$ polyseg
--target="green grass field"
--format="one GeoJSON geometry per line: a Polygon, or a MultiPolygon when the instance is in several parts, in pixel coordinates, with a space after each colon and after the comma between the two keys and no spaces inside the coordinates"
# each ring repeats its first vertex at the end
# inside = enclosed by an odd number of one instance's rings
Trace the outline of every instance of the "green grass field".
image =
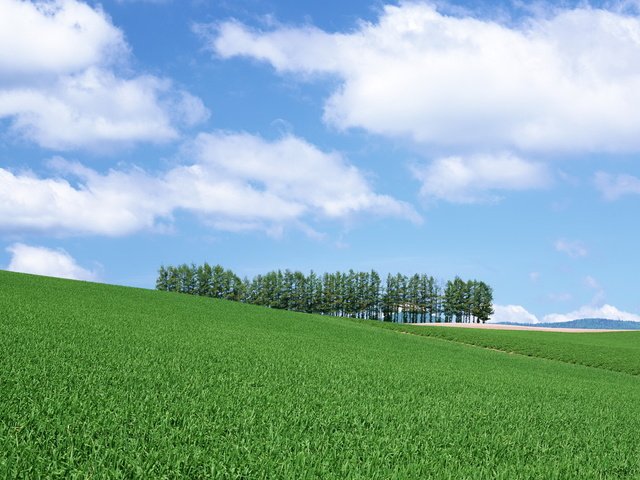
{"type": "Polygon", "coordinates": [[[456,342],[531,356],[553,359],[568,363],[572,363],[628,373],[634,375],[640,375],[640,331],[629,331],[598,333],[579,333],[494,330],[485,330],[424,326],[375,322],[370,322],[371,325],[411,334],[444,339],[456,342]]]}
{"type": "MultiPolygon", "coordinates": [[[[459,343],[470,339],[443,339],[404,334],[370,323],[284,312],[198,297],[0,272],[0,478],[278,478],[591,479],[640,478],[640,379],[635,368],[625,366],[638,348],[637,333],[607,334],[605,345],[595,336],[592,344],[606,349],[616,368],[590,368],[592,350],[563,335],[528,354],[555,357],[555,347],[572,352],[571,361],[514,355],[459,343]]],[[[539,345],[543,336],[522,333],[523,344],[539,345]]]]}

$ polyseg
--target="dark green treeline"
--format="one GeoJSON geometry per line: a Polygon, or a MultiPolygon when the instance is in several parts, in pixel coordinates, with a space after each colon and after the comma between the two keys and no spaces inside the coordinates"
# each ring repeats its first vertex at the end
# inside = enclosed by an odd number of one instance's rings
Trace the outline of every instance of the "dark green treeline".
{"type": "Polygon", "coordinates": [[[307,275],[297,271],[274,271],[248,279],[242,279],[231,271],[218,265],[213,267],[206,263],[201,265],[160,266],[156,286],[158,290],[178,292],[242,302],[274,308],[310,313],[407,323],[474,322],[486,322],[493,312],[492,306],[493,296],[491,287],[483,282],[474,280],[464,281],[458,277],[443,285],[432,277],[422,274],[407,276],[402,274],[388,275],[384,283],[377,272],[338,272],[319,275],[312,271],[307,275]]]}

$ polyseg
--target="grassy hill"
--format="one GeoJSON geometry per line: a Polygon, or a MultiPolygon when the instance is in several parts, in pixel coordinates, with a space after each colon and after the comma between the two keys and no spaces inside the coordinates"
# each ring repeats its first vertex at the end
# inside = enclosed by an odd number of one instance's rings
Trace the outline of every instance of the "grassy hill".
{"type": "Polygon", "coordinates": [[[558,360],[564,362],[606,369],[640,376],[640,331],[595,333],[576,333],[533,331],[495,330],[485,330],[428,326],[420,326],[408,324],[396,324],[372,322],[371,326],[422,336],[445,339],[450,341],[534,357],[558,360]]]}
{"type": "MultiPolygon", "coordinates": [[[[640,376],[542,358],[508,354],[441,339],[404,334],[369,323],[292,313],[184,295],[0,272],[0,478],[394,478],[488,478],[495,479],[640,478],[640,376]]],[[[637,344],[637,334],[620,333],[606,347],[613,358],[627,359],[617,353],[637,344]]],[[[530,336],[530,343],[539,342],[540,336],[530,336]]]]}

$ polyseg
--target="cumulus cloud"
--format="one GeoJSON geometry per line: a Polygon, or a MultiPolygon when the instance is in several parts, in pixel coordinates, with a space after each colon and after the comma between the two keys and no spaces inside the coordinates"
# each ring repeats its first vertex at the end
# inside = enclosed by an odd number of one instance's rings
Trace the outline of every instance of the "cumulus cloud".
{"type": "Polygon", "coordinates": [[[196,214],[213,226],[233,230],[259,229],[273,232],[281,226],[319,219],[344,220],[358,215],[399,217],[420,223],[421,218],[410,205],[388,196],[375,193],[361,172],[336,153],[322,151],[301,139],[291,136],[272,142],[252,135],[215,132],[199,136],[192,144],[189,153],[195,161],[155,174],[139,169],[111,170],[103,174],[79,164],[58,159],[50,163],[57,175],[50,178],[41,178],[29,172],[16,173],[0,168],[0,231],[41,231],[63,234],[94,234],[118,236],[144,229],[160,228],[170,222],[175,211],[184,210],[196,214]]]}
{"type": "Polygon", "coordinates": [[[553,314],[545,315],[542,322],[562,322],[585,318],[601,318],[614,320],[635,321],[640,322],[640,315],[622,311],[611,305],[606,304],[599,307],[589,306],[584,306],[574,311],[564,314],[553,314]]]}
{"type": "Polygon", "coordinates": [[[539,324],[570,321],[587,318],[600,318],[616,320],[632,321],[636,321],[640,322],[640,315],[628,312],[622,311],[611,305],[606,304],[598,307],[592,306],[584,306],[574,311],[564,314],[554,313],[546,315],[540,319],[520,305],[494,305],[495,312],[489,323],[516,323],[539,324]]]}
{"type": "Polygon", "coordinates": [[[555,242],[555,247],[556,251],[563,253],[567,255],[572,258],[584,257],[588,255],[588,251],[582,242],[578,241],[571,241],[564,239],[560,239],[555,242]]]}
{"type": "Polygon", "coordinates": [[[151,228],[155,225],[157,217],[169,215],[170,209],[165,204],[157,181],[141,170],[125,171],[111,171],[103,176],[90,169],[77,167],[74,176],[82,182],[76,186],[60,174],[53,178],[40,178],[30,172],[15,174],[0,167],[0,230],[11,231],[33,231],[57,234],[73,233],[78,234],[122,235],[145,228],[151,228]]]}
{"type": "Polygon", "coordinates": [[[173,86],[169,80],[147,75],[121,77],[114,72],[116,57],[122,62],[128,58],[129,48],[121,31],[114,26],[99,7],[93,8],[75,0],[62,0],[47,2],[5,0],[0,2],[0,119],[8,118],[11,132],[43,147],[59,150],[81,149],[99,149],[112,145],[125,145],[137,141],[164,142],[179,137],[178,127],[189,127],[207,119],[209,114],[201,100],[173,86]]]}
{"type": "MultiPolygon", "coordinates": [[[[420,223],[420,218],[411,206],[385,195],[375,194],[362,174],[355,166],[348,164],[340,154],[333,152],[323,152],[316,147],[294,136],[288,135],[275,142],[267,142],[262,138],[247,134],[231,134],[216,133],[199,135],[194,146],[195,154],[200,161],[203,177],[196,175],[194,180],[204,178],[208,175],[239,181],[246,185],[251,185],[253,191],[270,194],[303,211],[314,211],[328,218],[344,218],[358,212],[402,217],[420,223]]],[[[266,209],[251,205],[247,211],[266,209]]],[[[184,170],[178,170],[175,175],[185,174],[184,170]]]]}
{"type": "Polygon", "coordinates": [[[128,53],[128,47],[120,30],[114,27],[102,10],[74,0],[41,1],[37,2],[13,0],[1,0],[0,5],[0,72],[4,81],[25,76],[48,74],[62,74],[77,73],[93,65],[109,63],[128,53]]]}
{"type": "Polygon", "coordinates": [[[494,313],[491,318],[490,323],[518,323],[535,324],[540,322],[537,317],[526,310],[523,306],[517,305],[493,305],[494,313]]]}
{"type": "Polygon", "coordinates": [[[426,166],[413,166],[413,175],[422,183],[420,193],[423,197],[439,199],[457,203],[473,203],[494,201],[500,198],[493,192],[515,190],[523,190],[545,187],[550,182],[550,175],[545,165],[526,161],[511,154],[500,155],[478,155],[465,157],[455,156],[437,159],[426,166]]]}
{"type": "Polygon", "coordinates": [[[295,27],[279,26],[267,31],[254,29],[234,21],[197,28],[212,51],[221,58],[245,56],[269,63],[280,73],[302,74],[306,78],[331,74],[342,81],[325,103],[325,120],[340,128],[359,127],[382,135],[408,137],[423,145],[478,149],[488,151],[515,149],[534,152],[562,151],[583,152],[639,151],[640,147],[640,42],[640,19],[632,14],[593,8],[556,9],[548,18],[534,16],[509,25],[492,20],[442,14],[431,4],[408,2],[396,6],[386,5],[376,23],[362,22],[353,32],[329,33],[311,26],[295,27]]]}
{"type": "Polygon", "coordinates": [[[98,279],[97,273],[79,266],[73,257],[72,257],[65,251],[61,249],[56,250],[47,248],[27,245],[20,243],[15,243],[6,249],[12,255],[7,270],[11,271],[64,278],[82,280],[94,281],[98,279]]]}
{"type": "Polygon", "coordinates": [[[604,199],[611,201],[616,200],[625,195],[640,195],[640,178],[626,174],[622,174],[614,175],[603,172],[597,172],[594,179],[596,187],[600,192],[604,199]]]}
{"type": "Polygon", "coordinates": [[[111,72],[90,68],[78,75],[59,78],[56,82],[38,89],[22,88],[0,91],[0,117],[12,117],[11,131],[44,147],[60,150],[75,148],[98,148],[115,143],[125,143],[137,141],[163,142],[177,138],[178,132],[174,126],[177,120],[192,125],[205,118],[207,113],[199,100],[183,92],[177,95],[171,91],[171,83],[151,76],[142,76],[127,80],[114,76],[111,72]]]}

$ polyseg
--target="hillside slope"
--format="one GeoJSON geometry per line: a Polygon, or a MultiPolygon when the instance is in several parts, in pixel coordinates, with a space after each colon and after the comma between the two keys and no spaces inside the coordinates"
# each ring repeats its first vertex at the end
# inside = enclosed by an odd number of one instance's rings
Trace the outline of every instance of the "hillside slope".
{"type": "Polygon", "coordinates": [[[636,331],[592,333],[571,333],[559,332],[450,328],[434,326],[425,326],[372,322],[372,326],[421,336],[444,339],[450,341],[541,358],[551,359],[573,364],[577,364],[636,375],[640,375],[640,332],[636,331]]]}
{"type": "Polygon", "coordinates": [[[639,416],[640,378],[630,375],[502,353],[390,331],[365,324],[166,293],[0,272],[0,478],[119,478],[503,478],[637,478],[640,474],[639,416]]]}

